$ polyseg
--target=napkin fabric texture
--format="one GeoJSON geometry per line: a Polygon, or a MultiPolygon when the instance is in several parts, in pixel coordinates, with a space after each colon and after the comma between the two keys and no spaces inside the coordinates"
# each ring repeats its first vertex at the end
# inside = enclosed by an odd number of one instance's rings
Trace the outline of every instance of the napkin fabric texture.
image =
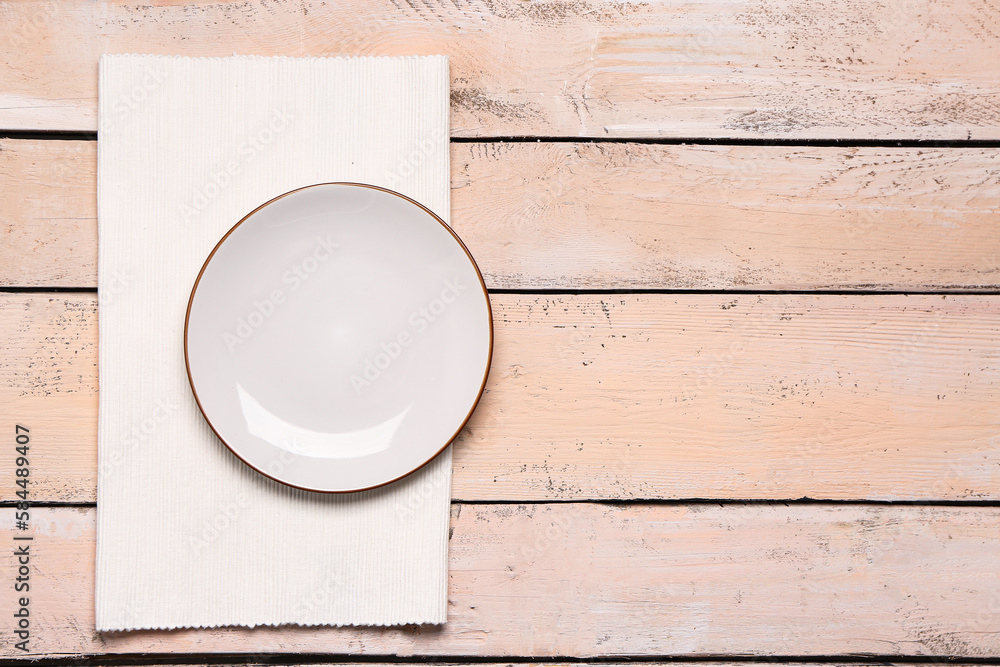
{"type": "Polygon", "coordinates": [[[98,156],[100,385],[96,623],[98,631],[216,626],[441,624],[446,621],[448,532],[451,474],[450,448],[415,474],[383,488],[353,494],[329,495],[296,490],[267,479],[242,463],[218,441],[197,409],[184,368],[183,327],[189,292],[206,257],[225,232],[257,206],[292,189],[321,182],[355,181],[388,187],[421,202],[447,221],[449,217],[449,82],[447,57],[352,58],[180,57],[107,54],[100,59],[98,156]]]}

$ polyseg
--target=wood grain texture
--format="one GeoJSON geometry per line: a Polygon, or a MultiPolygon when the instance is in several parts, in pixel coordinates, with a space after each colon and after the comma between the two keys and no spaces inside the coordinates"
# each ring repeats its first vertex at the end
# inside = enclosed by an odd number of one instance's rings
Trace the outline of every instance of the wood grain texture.
{"type": "MultiPolygon", "coordinates": [[[[919,655],[995,658],[1000,655],[1000,560],[996,559],[1000,508],[824,505],[647,505],[613,506],[584,503],[547,505],[455,505],[452,510],[448,624],[438,627],[343,629],[296,627],[95,634],[93,628],[94,508],[37,508],[33,511],[31,604],[34,636],[28,657],[60,657],[97,653],[297,653],[573,657],[645,655],[919,655]]],[[[15,609],[13,587],[3,586],[0,601],[4,609],[15,609]]],[[[2,656],[14,657],[12,642],[4,642],[2,656]]],[[[3,541],[12,544],[9,525],[3,526],[3,541]]]]}
{"type": "Polygon", "coordinates": [[[1000,149],[826,148],[734,146],[677,146],[595,143],[459,144],[453,147],[453,218],[458,234],[469,238],[474,256],[484,258],[491,284],[497,287],[735,289],[820,290],[824,289],[909,290],[1000,287],[1000,149]]]}
{"type": "Polygon", "coordinates": [[[0,232],[2,239],[0,246],[0,285],[29,286],[96,286],[97,258],[96,197],[96,142],[78,141],[0,140],[0,232]]]}
{"type": "MultiPolygon", "coordinates": [[[[681,146],[599,143],[457,143],[452,145],[452,224],[472,250],[491,288],[617,288],[822,290],[827,289],[904,290],[997,289],[1000,282],[1000,149],[852,148],[681,146]]],[[[91,287],[96,286],[96,142],[0,140],[0,191],[13,193],[0,202],[4,242],[0,247],[0,285],[91,287]]]]}
{"type": "MultiPolygon", "coordinates": [[[[0,405],[4,406],[6,425],[13,432],[16,423],[30,430],[32,443],[30,501],[94,501],[96,496],[97,384],[97,335],[96,300],[93,295],[67,299],[51,295],[4,295],[0,300],[0,340],[4,340],[4,353],[0,358],[0,405]],[[81,494],[81,481],[91,489],[81,494]]],[[[14,464],[13,460],[3,463],[3,471],[14,476],[14,464]]],[[[2,496],[4,500],[18,500],[13,489],[2,496]]]]}
{"type": "MultiPolygon", "coordinates": [[[[1000,379],[1000,296],[868,295],[648,295],[492,296],[497,339],[490,381],[479,407],[455,446],[453,495],[460,500],[691,498],[942,500],[1000,499],[1000,413],[995,408],[1000,379]]],[[[0,334],[9,346],[0,367],[0,399],[11,417],[33,430],[35,500],[90,502],[95,498],[97,389],[95,297],[30,294],[0,298],[0,334]]],[[[12,477],[12,459],[0,459],[0,476],[12,477]]],[[[11,500],[15,489],[7,487],[1,498],[11,500]]]]}
{"type": "MultiPolygon", "coordinates": [[[[271,54],[294,56],[347,54],[384,55],[444,53],[452,59],[453,133],[459,136],[727,137],[1000,139],[1000,83],[995,66],[1000,58],[1000,6],[984,0],[676,0],[579,2],[498,0],[442,1],[376,0],[276,2],[257,0],[241,2],[175,1],[160,3],[19,0],[0,3],[0,40],[9,45],[0,68],[0,129],[96,130],[96,60],[101,52],[136,52],[192,55],[271,54]]],[[[138,113],[153,83],[115,103],[125,113],[138,113]]]]}

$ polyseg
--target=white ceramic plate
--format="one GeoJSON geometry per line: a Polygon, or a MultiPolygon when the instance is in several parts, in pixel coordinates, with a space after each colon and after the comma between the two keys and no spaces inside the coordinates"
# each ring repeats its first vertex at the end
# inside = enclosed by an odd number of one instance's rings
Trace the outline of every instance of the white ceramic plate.
{"type": "Polygon", "coordinates": [[[232,452],[255,470],[285,484],[314,491],[341,492],[369,489],[399,479],[430,461],[452,441],[469,418],[483,391],[492,354],[492,320],[488,296],[480,273],[467,249],[453,231],[429,210],[396,192],[361,184],[329,183],[298,189],[268,202],[237,223],[211,252],[193,288],[185,321],[185,359],[193,393],[209,425],[232,452]]]}

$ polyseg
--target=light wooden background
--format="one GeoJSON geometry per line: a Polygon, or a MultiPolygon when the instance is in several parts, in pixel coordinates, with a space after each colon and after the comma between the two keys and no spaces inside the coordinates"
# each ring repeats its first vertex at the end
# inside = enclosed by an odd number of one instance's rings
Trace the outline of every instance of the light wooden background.
{"type": "Polygon", "coordinates": [[[947,659],[1000,664],[1000,4],[990,0],[668,0],[661,2],[486,0],[159,0],[155,2],[0,0],[0,396],[7,453],[0,456],[1,540],[13,545],[14,423],[32,431],[33,560],[31,653],[12,647],[14,557],[3,558],[0,612],[7,619],[0,659],[174,664],[386,660],[476,667],[501,661],[526,667],[539,658],[561,667],[590,659],[662,661],[673,658],[738,667],[748,658],[786,664],[866,665],[947,659]],[[484,270],[495,309],[497,349],[487,395],[456,445],[449,623],[442,628],[348,629],[273,628],[95,634],[93,624],[97,385],[96,204],[96,62],[100,52],[293,55],[447,53],[452,59],[453,221],[484,270]]]}

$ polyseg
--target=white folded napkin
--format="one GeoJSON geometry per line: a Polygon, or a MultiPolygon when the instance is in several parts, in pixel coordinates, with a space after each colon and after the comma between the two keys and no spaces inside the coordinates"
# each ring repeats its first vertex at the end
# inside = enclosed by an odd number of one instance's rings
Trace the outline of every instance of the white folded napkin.
{"type": "Polygon", "coordinates": [[[192,397],[184,367],[183,324],[190,289],[208,253],[227,230],[258,205],[291,189],[319,182],[356,181],[388,187],[415,199],[449,220],[449,82],[447,57],[355,58],[197,58],[107,54],[100,59],[98,155],[100,390],[96,624],[99,631],[157,628],[276,625],[384,625],[446,622],[447,558],[451,468],[450,449],[415,474],[389,486],[357,494],[327,495],[295,490],[269,480],[241,463],[212,434],[192,397]]]}

